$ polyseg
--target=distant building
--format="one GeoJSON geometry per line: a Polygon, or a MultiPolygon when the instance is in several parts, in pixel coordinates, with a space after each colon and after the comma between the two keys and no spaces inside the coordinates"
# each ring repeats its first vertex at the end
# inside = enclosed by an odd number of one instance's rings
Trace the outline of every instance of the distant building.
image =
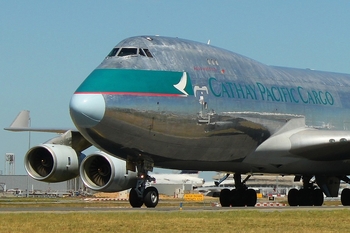
{"type": "Polygon", "coordinates": [[[193,185],[191,184],[152,184],[150,185],[156,187],[160,195],[161,194],[171,196],[173,196],[177,198],[182,198],[184,193],[188,193],[192,191],[193,191],[193,185]]]}
{"type": "Polygon", "coordinates": [[[29,192],[29,194],[36,193],[57,193],[59,194],[71,192],[72,193],[78,191],[85,191],[82,181],[78,178],[67,181],[55,183],[51,183],[43,182],[35,180],[29,176],[25,175],[0,175],[0,193],[17,191],[18,193],[22,193],[23,195],[27,195],[27,189],[29,192]]]}

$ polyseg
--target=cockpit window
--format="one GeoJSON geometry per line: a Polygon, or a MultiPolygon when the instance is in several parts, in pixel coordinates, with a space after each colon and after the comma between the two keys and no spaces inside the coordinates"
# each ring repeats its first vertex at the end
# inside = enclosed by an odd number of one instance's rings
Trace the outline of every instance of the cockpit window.
{"type": "Polygon", "coordinates": [[[139,55],[144,56],[146,56],[143,50],[140,48],[139,51],[139,55]]]}
{"type": "Polygon", "coordinates": [[[149,50],[147,49],[143,49],[147,56],[148,57],[153,57],[149,50]]]}
{"type": "Polygon", "coordinates": [[[116,55],[119,50],[119,48],[113,48],[111,52],[109,53],[107,57],[112,57],[116,55]]]}
{"type": "Polygon", "coordinates": [[[118,56],[124,56],[137,55],[137,50],[139,49],[135,48],[122,48],[118,54],[118,56]]]}
{"type": "Polygon", "coordinates": [[[107,55],[107,59],[109,57],[119,56],[117,57],[132,56],[140,56],[154,58],[148,49],[136,48],[113,48],[111,52],[107,55]]]}

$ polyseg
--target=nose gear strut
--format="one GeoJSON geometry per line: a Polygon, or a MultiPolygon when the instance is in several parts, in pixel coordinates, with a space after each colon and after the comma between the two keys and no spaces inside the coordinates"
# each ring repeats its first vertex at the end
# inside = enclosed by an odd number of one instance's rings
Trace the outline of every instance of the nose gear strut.
{"type": "Polygon", "coordinates": [[[155,179],[147,174],[149,171],[153,171],[153,161],[144,157],[140,155],[137,160],[136,165],[138,173],[138,178],[136,186],[130,190],[129,197],[129,202],[132,207],[138,208],[145,204],[145,206],[149,208],[153,208],[157,206],[159,199],[159,195],[158,191],[155,187],[149,186],[151,187],[146,187],[147,182],[155,181],[155,179]]]}

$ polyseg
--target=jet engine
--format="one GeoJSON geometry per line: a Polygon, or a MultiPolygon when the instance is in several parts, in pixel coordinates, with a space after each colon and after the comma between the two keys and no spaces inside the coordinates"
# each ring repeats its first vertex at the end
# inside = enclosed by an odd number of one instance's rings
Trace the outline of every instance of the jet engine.
{"type": "Polygon", "coordinates": [[[126,161],[116,158],[100,151],[86,157],[82,162],[80,169],[80,174],[81,178],[86,186],[95,191],[112,192],[116,192],[125,190],[131,188],[136,187],[137,179],[137,172],[130,171],[126,169],[126,161]]]}
{"type": "Polygon", "coordinates": [[[36,146],[30,149],[26,154],[24,160],[25,168],[27,172],[30,176],[36,180],[48,182],[60,182],[68,180],[77,177],[79,174],[79,158],[75,150],[68,146],[63,145],[51,144],[41,144],[43,145],[36,146]]]}

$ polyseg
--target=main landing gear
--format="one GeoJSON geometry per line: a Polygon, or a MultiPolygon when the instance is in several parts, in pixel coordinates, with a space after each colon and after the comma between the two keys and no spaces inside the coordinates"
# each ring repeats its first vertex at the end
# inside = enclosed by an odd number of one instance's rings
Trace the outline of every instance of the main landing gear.
{"type": "MultiPolygon", "coordinates": [[[[324,199],[324,194],[328,197],[338,197],[338,195],[340,184],[340,179],[347,183],[350,183],[350,179],[346,176],[316,176],[313,180],[313,176],[302,176],[303,182],[303,187],[299,190],[294,188],[289,191],[288,196],[288,202],[290,206],[322,206],[324,199]],[[317,183],[317,186],[314,184],[317,183]]],[[[341,197],[341,202],[343,206],[350,206],[350,189],[346,188],[342,190],[341,197]]],[[[301,176],[296,176],[295,181],[300,181],[301,176]]]]}
{"type": "Polygon", "coordinates": [[[303,179],[303,187],[299,190],[295,188],[289,190],[288,195],[288,204],[291,206],[322,206],[324,199],[323,193],[321,189],[317,188],[317,186],[313,183],[315,182],[310,182],[310,181],[312,177],[310,176],[304,176],[303,179]]]}
{"type": "MultiPolygon", "coordinates": [[[[257,195],[255,190],[253,189],[248,189],[246,185],[245,186],[246,181],[250,178],[250,175],[246,177],[242,182],[241,178],[241,174],[237,173],[234,174],[235,189],[230,190],[228,189],[223,189],[220,193],[220,203],[222,207],[230,207],[230,206],[234,207],[251,206],[255,206],[257,201],[257,195]]],[[[226,175],[226,176],[217,183],[216,182],[217,187],[221,182],[227,178],[229,174],[226,175]]]]}
{"type": "Polygon", "coordinates": [[[147,180],[148,181],[154,181],[154,178],[153,178],[148,175],[148,171],[152,171],[153,169],[153,162],[145,159],[140,159],[137,163],[138,178],[136,186],[130,190],[129,197],[129,201],[130,205],[134,208],[140,208],[144,203],[147,208],[153,208],[157,206],[159,200],[159,196],[158,191],[155,187],[149,186],[151,187],[146,187],[147,180]]]}

